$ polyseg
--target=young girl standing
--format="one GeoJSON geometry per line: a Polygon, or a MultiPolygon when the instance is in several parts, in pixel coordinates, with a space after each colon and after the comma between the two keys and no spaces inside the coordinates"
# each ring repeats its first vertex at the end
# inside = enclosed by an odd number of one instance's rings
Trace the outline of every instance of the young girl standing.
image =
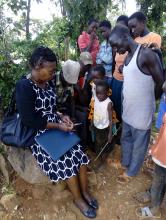
{"type": "Polygon", "coordinates": [[[107,143],[110,144],[112,140],[112,113],[113,109],[112,102],[109,97],[109,87],[106,81],[102,80],[98,80],[96,84],[96,95],[94,92],[94,110],[93,123],[94,133],[95,141],[94,139],[95,145],[95,152],[98,154],[101,150],[107,143]]]}

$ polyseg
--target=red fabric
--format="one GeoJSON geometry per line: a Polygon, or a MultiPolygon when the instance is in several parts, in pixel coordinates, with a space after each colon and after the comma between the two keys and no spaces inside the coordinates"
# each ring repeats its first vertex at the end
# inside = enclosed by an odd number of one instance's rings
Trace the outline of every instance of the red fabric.
{"type": "Polygon", "coordinates": [[[81,77],[78,82],[79,86],[82,88],[83,88],[84,82],[84,77],[81,77]]]}
{"type": "MultiPolygon", "coordinates": [[[[86,32],[85,31],[79,36],[78,41],[78,43],[80,51],[80,53],[82,49],[84,49],[89,45],[90,41],[90,35],[86,32]]],[[[93,64],[96,64],[96,58],[97,54],[99,51],[99,40],[97,39],[96,38],[93,42],[93,44],[90,51],[89,51],[91,54],[93,60],[93,64]]]]}

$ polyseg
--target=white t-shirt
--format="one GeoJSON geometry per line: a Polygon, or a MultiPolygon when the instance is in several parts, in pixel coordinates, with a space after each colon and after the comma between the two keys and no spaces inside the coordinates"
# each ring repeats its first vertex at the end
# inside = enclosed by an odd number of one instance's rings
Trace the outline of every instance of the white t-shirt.
{"type": "Polygon", "coordinates": [[[109,125],[109,118],[108,109],[108,105],[111,101],[109,97],[105,100],[101,102],[101,100],[100,102],[96,96],[94,96],[94,117],[93,122],[95,127],[99,129],[103,129],[108,127],[109,125]]]}

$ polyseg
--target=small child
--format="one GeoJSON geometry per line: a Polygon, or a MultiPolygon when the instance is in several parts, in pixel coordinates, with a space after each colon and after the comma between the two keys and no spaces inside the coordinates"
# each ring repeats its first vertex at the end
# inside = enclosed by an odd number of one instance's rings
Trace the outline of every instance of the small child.
{"type": "Polygon", "coordinates": [[[112,102],[109,97],[109,86],[107,82],[103,80],[98,80],[96,84],[96,94],[94,94],[94,108],[93,125],[94,129],[95,145],[95,152],[98,154],[104,146],[105,145],[111,143],[112,139],[112,113],[113,109],[112,102]]]}
{"type": "MultiPolygon", "coordinates": [[[[92,96],[90,104],[90,109],[88,118],[91,122],[93,120],[94,106],[94,97],[96,94],[96,84],[98,81],[99,80],[105,80],[105,70],[103,66],[102,65],[98,65],[96,66],[92,69],[91,78],[91,83],[90,83],[92,90],[92,96]]],[[[113,111],[113,122],[115,123],[117,122],[116,115],[115,111],[113,111]]],[[[112,92],[112,91],[109,87],[109,94],[107,95],[111,96],[112,92]]]]}

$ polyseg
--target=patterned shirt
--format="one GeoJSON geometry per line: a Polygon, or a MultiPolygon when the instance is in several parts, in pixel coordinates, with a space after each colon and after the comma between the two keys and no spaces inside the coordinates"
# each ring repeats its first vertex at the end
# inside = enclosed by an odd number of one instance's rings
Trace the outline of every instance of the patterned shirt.
{"type": "Polygon", "coordinates": [[[62,72],[58,71],[60,72],[56,72],[55,79],[56,96],[57,107],[59,111],[61,107],[62,108],[66,107],[65,106],[65,102],[66,104],[67,99],[74,96],[74,92],[73,85],[68,86],[64,87],[62,84],[62,82],[60,78],[60,73],[62,72]]]}
{"type": "Polygon", "coordinates": [[[99,64],[103,64],[103,68],[104,67],[106,72],[106,76],[111,77],[112,77],[112,64],[113,60],[112,55],[112,47],[105,41],[101,43],[99,51],[96,58],[96,63],[99,64]]]}
{"type": "MultiPolygon", "coordinates": [[[[88,32],[83,31],[81,35],[79,36],[78,41],[78,45],[81,52],[83,48],[84,50],[90,43],[90,34],[86,33],[88,32]]],[[[92,46],[89,52],[90,52],[93,60],[93,63],[95,66],[96,62],[96,56],[99,50],[99,41],[97,37],[96,39],[94,39],[92,46]]]]}

